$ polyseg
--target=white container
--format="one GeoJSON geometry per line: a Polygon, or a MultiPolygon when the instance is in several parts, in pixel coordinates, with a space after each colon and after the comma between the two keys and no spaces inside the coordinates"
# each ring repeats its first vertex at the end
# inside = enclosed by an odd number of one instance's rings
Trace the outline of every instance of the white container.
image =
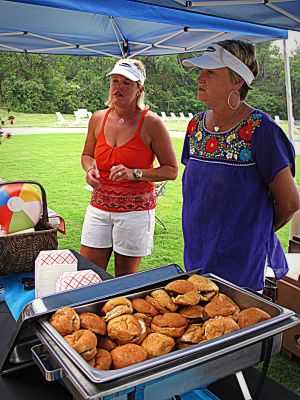
{"type": "Polygon", "coordinates": [[[69,250],[49,250],[45,251],[41,251],[35,261],[35,298],[47,296],[56,293],[56,283],[61,274],[65,272],[70,272],[77,271],[78,261],[74,254],[69,250]]]}

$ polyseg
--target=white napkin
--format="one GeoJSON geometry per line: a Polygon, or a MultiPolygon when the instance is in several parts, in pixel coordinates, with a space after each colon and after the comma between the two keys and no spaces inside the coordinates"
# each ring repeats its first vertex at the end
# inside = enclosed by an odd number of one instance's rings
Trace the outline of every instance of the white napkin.
{"type": "Polygon", "coordinates": [[[62,273],[56,283],[56,292],[60,292],[78,288],[102,282],[100,277],[95,271],[88,269],[90,270],[83,270],[79,271],[67,272],[62,273]]]}
{"type": "Polygon", "coordinates": [[[78,261],[74,254],[69,250],[48,250],[46,251],[41,251],[35,261],[35,296],[36,298],[50,295],[56,293],[56,283],[60,275],[64,272],[70,272],[77,271],[78,261]]]}

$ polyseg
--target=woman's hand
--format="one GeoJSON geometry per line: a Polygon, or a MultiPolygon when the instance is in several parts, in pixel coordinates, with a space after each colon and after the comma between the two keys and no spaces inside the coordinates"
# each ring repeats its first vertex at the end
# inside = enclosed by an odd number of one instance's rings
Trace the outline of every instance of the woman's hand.
{"type": "Polygon", "coordinates": [[[133,170],[131,169],[126,168],[124,165],[120,164],[120,165],[113,166],[110,171],[110,174],[109,179],[114,180],[112,181],[130,180],[134,180],[135,178],[133,172],[133,170]]]}
{"type": "Polygon", "coordinates": [[[88,169],[86,176],[86,179],[87,183],[95,189],[98,189],[100,185],[99,178],[100,180],[100,174],[99,170],[95,167],[96,168],[92,168],[88,169]]]}

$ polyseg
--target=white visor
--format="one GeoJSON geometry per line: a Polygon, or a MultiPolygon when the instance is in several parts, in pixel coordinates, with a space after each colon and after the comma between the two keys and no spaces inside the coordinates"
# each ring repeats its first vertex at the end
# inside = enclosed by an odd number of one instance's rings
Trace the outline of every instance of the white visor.
{"type": "Polygon", "coordinates": [[[250,86],[255,77],[250,69],[240,60],[225,49],[219,45],[213,44],[207,48],[202,56],[189,59],[183,61],[183,66],[196,66],[207,69],[215,69],[227,67],[234,71],[242,77],[248,86],[250,86]]]}
{"type": "Polygon", "coordinates": [[[129,79],[136,82],[140,81],[143,86],[145,79],[145,78],[139,68],[132,63],[132,62],[125,60],[119,60],[115,65],[112,71],[105,76],[109,76],[113,74],[118,74],[124,76],[129,79]]]}

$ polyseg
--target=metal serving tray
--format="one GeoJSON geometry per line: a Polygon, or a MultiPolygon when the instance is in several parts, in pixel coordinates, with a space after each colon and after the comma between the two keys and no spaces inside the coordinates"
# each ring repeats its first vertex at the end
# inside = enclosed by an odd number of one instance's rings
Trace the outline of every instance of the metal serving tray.
{"type": "Polygon", "coordinates": [[[167,282],[171,279],[176,279],[184,273],[182,269],[176,264],[172,264],[145,271],[112,279],[107,278],[109,275],[104,272],[104,281],[90,286],[59,293],[45,297],[36,299],[26,305],[23,310],[21,315],[18,320],[9,342],[7,353],[0,367],[0,374],[6,374],[27,367],[33,363],[31,353],[31,347],[35,344],[39,342],[33,330],[33,322],[39,317],[51,313],[64,306],[77,306],[117,296],[124,293],[133,292],[147,288],[163,282],[167,282]]]}
{"type": "MultiPolygon", "coordinates": [[[[219,286],[220,292],[229,296],[242,309],[250,307],[257,307],[261,308],[270,314],[272,318],[266,321],[242,329],[209,341],[180,350],[174,351],[164,356],[158,357],[124,368],[106,371],[99,371],[89,365],[63,338],[48,322],[49,315],[39,318],[35,323],[36,331],[41,333],[45,332],[54,343],[61,349],[65,356],[71,359],[78,369],[82,371],[89,380],[96,383],[101,383],[108,382],[125,377],[128,377],[157,367],[162,368],[167,368],[167,364],[174,362],[181,365],[188,360],[198,359],[203,356],[208,356],[208,359],[214,357],[214,350],[218,347],[229,348],[230,346],[231,351],[256,342],[270,335],[269,331],[277,324],[294,316],[294,312],[272,303],[258,296],[236,286],[212,274],[204,275],[211,279],[219,286]],[[265,333],[261,337],[260,333],[265,333]]],[[[74,307],[78,313],[87,312],[92,312],[99,313],[100,309],[107,299],[104,301],[99,301],[88,304],[82,306],[74,307]]],[[[125,296],[131,299],[138,297],[144,297],[154,289],[143,291],[125,296]]],[[[187,278],[190,274],[182,274],[180,278],[187,278]]],[[[44,343],[45,347],[49,347],[48,343],[44,343]]],[[[163,285],[157,285],[160,289],[163,285]]]]}

